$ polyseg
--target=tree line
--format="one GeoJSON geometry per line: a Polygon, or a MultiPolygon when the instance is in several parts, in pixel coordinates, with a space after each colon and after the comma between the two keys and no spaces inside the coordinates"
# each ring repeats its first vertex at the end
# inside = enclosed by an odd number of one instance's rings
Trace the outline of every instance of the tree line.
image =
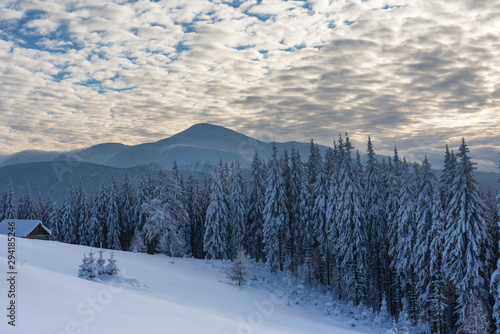
{"type": "Polygon", "coordinates": [[[40,196],[36,206],[28,184],[17,202],[11,183],[1,201],[0,218],[40,219],[52,230],[52,240],[96,247],[162,253],[174,256],[190,255],[196,258],[233,259],[244,249],[252,258],[265,263],[269,271],[281,271],[298,277],[305,282],[320,282],[330,289],[336,299],[379,308],[383,302],[394,317],[404,312],[414,324],[420,323],[429,333],[485,333],[500,328],[500,276],[497,271],[500,205],[494,194],[482,190],[472,174],[475,168],[463,139],[457,154],[445,147],[443,175],[437,180],[426,157],[421,164],[408,162],[399,156],[396,147],[392,157],[377,159],[369,137],[365,163],[361,163],[361,154],[353,149],[347,133],[322,155],[318,146],[311,140],[309,157],[304,161],[297,150],[278,152],[275,145],[270,160],[264,161],[255,152],[248,176],[244,174],[238,161],[218,164],[202,184],[192,175],[183,178],[175,161],[172,173],[160,171],[157,177],[143,175],[136,188],[127,175],[119,186],[113,176],[109,184],[104,179],[98,192],[87,198],[82,178],[76,187],[70,186],[61,208],[49,197],[45,200],[40,196]]]}

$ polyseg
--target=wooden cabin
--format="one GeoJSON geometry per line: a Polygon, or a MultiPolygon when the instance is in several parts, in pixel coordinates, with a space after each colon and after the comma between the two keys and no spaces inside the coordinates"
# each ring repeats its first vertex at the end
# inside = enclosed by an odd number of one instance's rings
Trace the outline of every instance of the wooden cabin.
{"type": "Polygon", "coordinates": [[[0,234],[7,235],[10,233],[9,226],[9,222],[15,222],[15,236],[25,238],[31,239],[35,239],[48,240],[51,234],[51,232],[41,221],[37,220],[27,220],[11,219],[7,219],[0,222],[0,234]]]}

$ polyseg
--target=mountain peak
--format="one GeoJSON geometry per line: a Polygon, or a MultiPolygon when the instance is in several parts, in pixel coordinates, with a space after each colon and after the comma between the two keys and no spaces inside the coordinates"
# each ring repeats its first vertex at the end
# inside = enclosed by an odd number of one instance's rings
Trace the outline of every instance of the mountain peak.
{"type": "Polygon", "coordinates": [[[221,146],[225,147],[229,144],[238,144],[243,141],[248,141],[250,138],[233,130],[217,125],[206,123],[198,123],[179,133],[160,141],[162,143],[173,143],[180,142],[194,144],[203,144],[203,146],[207,144],[212,144],[216,146],[221,146]]]}
{"type": "Polygon", "coordinates": [[[199,123],[193,125],[187,129],[173,136],[176,136],[183,133],[189,133],[193,132],[200,133],[204,133],[204,134],[212,132],[219,133],[226,133],[237,134],[238,136],[242,136],[246,137],[246,136],[242,134],[230,129],[223,126],[207,123],[199,123]]]}

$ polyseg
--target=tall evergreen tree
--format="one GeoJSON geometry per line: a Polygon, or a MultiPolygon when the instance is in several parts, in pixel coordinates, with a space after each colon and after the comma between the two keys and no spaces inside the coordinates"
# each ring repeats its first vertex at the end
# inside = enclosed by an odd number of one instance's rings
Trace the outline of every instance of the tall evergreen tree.
{"type": "Polygon", "coordinates": [[[88,235],[88,246],[95,247],[99,247],[105,240],[103,229],[103,223],[100,211],[100,206],[99,199],[96,198],[93,203],[90,209],[90,216],[86,223],[87,227],[88,235]]]}
{"type": "Polygon", "coordinates": [[[247,246],[250,256],[258,260],[260,259],[264,260],[263,251],[263,236],[262,232],[263,224],[263,215],[265,204],[265,185],[266,175],[264,167],[257,152],[255,152],[252,162],[248,194],[248,216],[247,220],[248,224],[247,229],[247,238],[248,242],[247,246]]]}
{"type": "Polygon", "coordinates": [[[386,174],[388,191],[386,203],[387,223],[387,238],[389,250],[389,257],[390,269],[388,286],[390,287],[387,296],[390,310],[393,315],[397,315],[401,310],[401,306],[400,301],[401,297],[400,288],[400,281],[395,266],[395,252],[398,242],[398,230],[399,218],[398,213],[400,209],[400,202],[399,197],[403,166],[401,159],[399,157],[397,148],[395,147],[393,159],[388,159],[386,174]]]}
{"type": "Polygon", "coordinates": [[[366,230],[371,237],[368,241],[368,251],[369,275],[372,279],[369,281],[371,282],[370,291],[375,299],[371,302],[378,306],[382,302],[383,296],[389,291],[387,286],[389,269],[387,239],[387,231],[385,210],[386,206],[385,202],[386,198],[381,167],[375,158],[375,154],[370,136],[368,137],[367,152],[367,161],[365,170],[365,179],[366,181],[364,189],[366,230]]]}
{"type": "Polygon", "coordinates": [[[243,244],[246,233],[245,229],[246,225],[246,212],[245,208],[247,200],[246,199],[246,186],[242,174],[240,165],[238,161],[234,161],[231,165],[229,186],[228,188],[228,192],[230,200],[228,205],[229,231],[231,235],[231,243],[229,251],[229,256],[232,258],[236,257],[238,251],[243,248],[243,244]]]}
{"type": "MultiPolygon", "coordinates": [[[[408,306],[407,311],[410,317],[414,318],[416,309],[415,304],[416,295],[415,294],[415,279],[412,260],[416,244],[417,225],[416,222],[416,208],[415,197],[417,193],[414,188],[415,181],[413,180],[409,171],[409,167],[405,159],[403,159],[400,190],[399,195],[399,209],[397,213],[397,240],[395,246],[391,250],[391,255],[393,260],[392,266],[396,272],[401,283],[401,288],[403,293],[407,298],[408,306]]],[[[416,177],[416,168],[414,175],[416,177]]]]}
{"type": "Polygon", "coordinates": [[[3,198],[3,219],[16,219],[17,217],[17,209],[15,199],[14,189],[13,187],[12,180],[10,180],[9,186],[3,198]]]}
{"type": "Polygon", "coordinates": [[[283,270],[284,260],[283,254],[285,251],[285,245],[284,240],[288,223],[288,215],[286,203],[286,194],[285,183],[283,178],[282,167],[280,160],[277,155],[277,147],[273,143],[273,153],[271,158],[266,190],[265,199],[263,230],[264,251],[266,255],[266,264],[271,271],[283,270]]]}
{"type": "Polygon", "coordinates": [[[489,269],[487,265],[490,259],[490,252],[488,246],[487,224],[484,217],[485,211],[485,206],[481,197],[481,192],[478,184],[474,177],[473,172],[475,168],[468,155],[469,150],[463,139],[457,156],[458,160],[451,188],[452,197],[448,208],[446,219],[446,239],[443,258],[446,278],[455,286],[457,298],[458,325],[463,329],[469,325],[468,315],[472,307],[476,307],[471,301],[486,300],[487,295],[485,275],[489,269]]]}
{"type": "Polygon", "coordinates": [[[75,213],[75,195],[72,183],[69,188],[62,207],[61,212],[61,240],[66,243],[77,244],[78,242],[78,233],[76,220],[75,213]]]}
{"type": "MultiPolygon", "coordinates": [[[[322,263],[318,239],[317,238],[318,233],[315,229],[315,224],[313,216],[313,212],[316,200],[315,186],[318,185],[317,180],[322,168],[322,157],[318,145],[311,139],[309,150],[309,157],[307,162],[304,176],[305,180],[302,192],[301,211],[301,226],[303,230],[302,235],[302,243],[304,262],[307,272],[308,280],[317,279],[322,279],[321,273],[325,274],[325,265],[321,271],[322,263]]],[[[323,179],[326,176],[323,172],[323,179]]]]}
{"type": "Polygon", "coordinates": [[[187,247],[185,237],[182,232],[186,230],[189,223],[189,218],[182,200],[182,190],[179,184],[165,171],[160,171],[159,176],[158,184],[155,191],[156,197],[150,199],[143,205],[146,215],[146,222],[144,226],[145,235],[146,239],[150,241],[156,239],[158,240],[158,250],[162,251],[171,256],[178,256],[186,254],[187,247]]]}
{"type": "Polygon", "coordinates": [[[85,245],[89,245],[90,241],[92,237],[88,228],[89,214],[89,210],[82,178],[80,176],[78,185],[75,196],[75,219],[78,231],[78,240],[80,244],[85,245]]]}
{"type": "Polygon", "coordinates": [[[346,280],[347,294],[347,299],[354,301],[357,306],[364,299],[366,292],[366,274],[367,268],[366,263],[367,257],[366,253],[367,237],[364,217],[363,200],[363,190],[361,184],[360,173],[358,165],[352,157],[351,152],[352,147],[346,133],[345,152],[341,162],[340,173],[340,182],[338,192],[339,197],[336,208],[336,220],[331,227],[330,234],[338,236],[334,251],[341,260],[341,266],[346,280]]]}
{"type": "Polygon", "coordinates": [[[299,266],[304,263],[305,258],[304,241],[305,236],[303,214],[304,216],[304,208],[303,204],[306,196],[306,192],[305,171],[301,159],[300,152],[296,149],[292,147],[290,165],[290,171],[288,195],[289,228],[288,228],[290,236],[290,245],[291,271],[295,273],[297,272],[299,266]]]}
{"type": "MultiPolygon", "coordinates": [[[[493,318],[495,322],[496,328],[496,333],[500,334],[500,257],[497,262],[496,269],[491,278],[490,289],[490,293],[494,300],[493,312],[493,318]]],[[[497,196],[497,217],[500,219],[500,190],[497,196]]],[[[500,243],[494,244],[493,246],[500,250],[500,243]]],[[[500,225],[500,221],[496,223],[500,225]]],[[[500,184],[500,179],[498,181],[500,184]]]]}
{"type": "Polygon", "coordinates": [[[106,233],[106,244],[109,249],[121,250],[122,248],[120,241],[120,236],[122,228],[120,223],[119,218],[118,193],[118,187],[113,176],[112,178],[112,184],[109,191],[109,197],[107,203],[107,213],[105,217],[106,233]]]}
{"type": "Polygon", "coordinates": [[[418,308],[420,311],[420,315],[424,320],[432,323],[432,331],[440,333],[444,330],[444,311],[445,307],[444,294],[444,284],[442,274],[443,226],[443,221],[444,215],[441,202],[438,182],[431,170],[431,165],[425,156],[422,166],[417,194],[416,211],[417,232],[415,249],[412,254],[412,265],[418,278],[417,290],[419,298],[418,303],[418,308]]]}
{"type": "Polygon", "coordinates": [[[21,200],[20,203],[18,213],[18,218],[23,219],[30,220],[34,220],[38,219],[37,215],[37,211],[35,207],[34,202],[32,195],[31,188],[29,181],[27,181],[25,189],[25,193],[24,197],[20,197],[23,199],[21,205],[21,200]]]}
{"type": "Polygon", "coordinates": [[[134,217],[135,212],[134,212],[136,201],[136,193],[127,171],[120,190],[119,198],[119,202],[120,218],[122,230],[120,241],[123,249],[129,249],[130,243],[136,228],[134,217]]]}
{"type": "Polygon", "coordinates": [[[204,227],[203,205],[200,192],[201,192],[199,183],[191,173],[187,179],[186,188],[186,209],[188,214],[190,227],[190,246],[193,257],[200,259],[204,257],[203,245],[204,227]]]}
{"type": "Polygon", "coordinates": [[[134,204],[134,217],[135,225],[137,230],[142,231],[146,220],[145,213],[143,209],[142,205],[147,202],[150,197],[151,190],[149,186],[149,182],[143,173],[140,179],[138,189],[136,196],[136,200],[134,204]]]}
{"type": "Polygon", "coordinates": [[[45,201],[44,201],[42,196],[40,192],[38,196],[37,214],[36,212],[37,219],[38,219],[45,223],[47,220],[47,210],[45,201]]]}
{"type": "Polygon", "coordinates": [[[61,228],[61,223],[59,215],[59,210],[55,202],[49,194],[45,205],[47,214],[47,217],[44,223],[51,231],[50,240],[58,241],[62,241],[63,239],[61,228]]]}
{"type": "Polygon", "coordinates": [[[341,135],[339,135],[338,145],[334,140],[333,159],[334,166],[333,173],[330,177],[330,187],[328,192],[327,217],[329,240],[331,248],[334,253],[332,276],[336,284],[335,289],[339,300],[345,299],[346,296],[344,283],[342,259],[338,255],[336,251],[339,246],[339,228],[336,226],[339,218],[339,204],[340,196],[339,194],[341,182],[341,165],[345,154],[343,140],[341,135]]]}
{"type": "Polygon", "coordinates": [[[225,173],[221,162],[218,169],[212,172],[210,186],[210,203],[207,209],[205,221],[205,231],[203,243],[207,258],[214,259],[229,259],[229,247],[228,243],[229,239],[227,224],[228,226],[229,212],[227,201],[227,191],[225,185],[225,173]]]}
{"type": "Polygon", "coordinates": [[[315,195],[314,204],[312,211],[313,228],[315,233],[314,238],[317,244],[317,250],[316,251],[319,257],[320,265],[320,281],[329,285],[331,284],[330,280],[331,251],[329,236],[329,228],[327,216],[328,192],[328,178],[326,168],[320,159],[321,164],[318,168],[319,172],[316,177],[316,181],[313,190],[315,195]]]}
{"type": "MultiPolygon", "coordinates": [[[[101,236],[97,235],[100,237],[99,243],[105,248],[108,248],[107,239],[108,229],[107,224],[108,212],[108,208],[110,196],[109,192],[110,190],[106,182],[103,180],[100,185],[99,190],[95,199],[95,206],[97,222],[100,224],[102,232],[101,236]]],[[[96,229],[99,230],[99,228],[96,229]]]]}
{"type": "Polygon", "coordinates": [[[456,156],[452,150],[451,153],[447,144],[445,150],[444,162],[444,166],[443,173],[441,176],[440,181],[442,185],[441,192],[441,200],[443,207],[445,210],[445,214],[447,214],[447,209],[451,200],[453,196],[453,193],[451,193],[451,187],[455,177],[454,173],[455,173],[457,167],[457,163],[456,156]]]}

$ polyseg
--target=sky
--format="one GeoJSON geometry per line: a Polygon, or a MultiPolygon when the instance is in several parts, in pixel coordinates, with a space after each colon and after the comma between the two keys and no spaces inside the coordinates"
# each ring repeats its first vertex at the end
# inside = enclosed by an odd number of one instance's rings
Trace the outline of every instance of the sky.
{"type": "Polygon", "coordinates": [[[257,0],[246,1],[202,0],[135,1],[57,0],[19,1],[1,0],[0,8],[0,154],[8,154],[28,149],[67,150],[107,142],[119,142],[130,145],[160,140],[201,122],[220,125],[266,141],[314,141],[330,146],[340,133],[346,132],[363,153],[367,136],[371,136],[377,153],[388,155],[395,146],[411,160],[443,156],[445,143],[456,149],[464,136],[481,171],[498,171],[500,138],[500,2],[479,0],[330,1],[326,0],[297,1],[257,0]]]}

